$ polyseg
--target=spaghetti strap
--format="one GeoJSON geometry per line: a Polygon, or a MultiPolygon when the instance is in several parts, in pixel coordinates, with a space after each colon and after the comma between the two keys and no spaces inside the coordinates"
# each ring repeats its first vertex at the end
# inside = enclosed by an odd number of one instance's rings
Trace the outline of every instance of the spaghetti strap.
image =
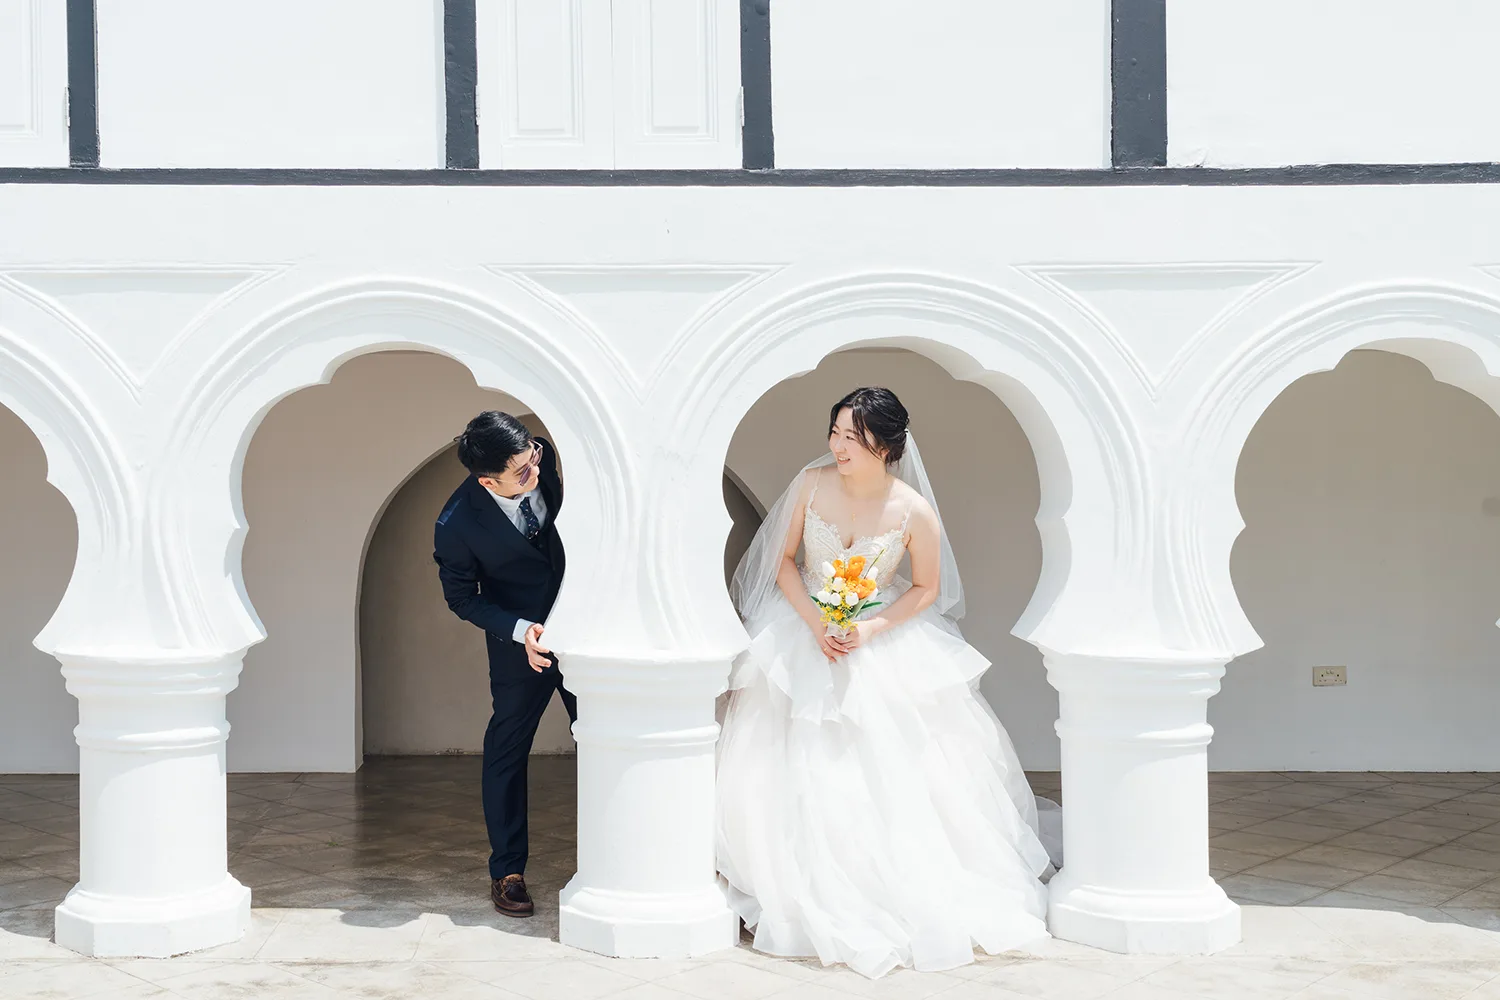
{"type": "Polygon", "coordinates": [[[907,505],[900,528],[903,538],[907,534],[907,530],[909,522],[910,515],[914,506],[915,501],[911,500],[907,505]]]}

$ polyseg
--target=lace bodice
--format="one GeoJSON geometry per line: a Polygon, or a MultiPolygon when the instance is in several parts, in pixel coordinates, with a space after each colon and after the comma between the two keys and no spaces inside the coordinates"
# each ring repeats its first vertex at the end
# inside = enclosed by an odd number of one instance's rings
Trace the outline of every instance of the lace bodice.
{"type": "Polygon", "coordinates": [[[824,564],[861,555],[867,559],[865,575],[873,578],[880,589],[884,590],[893,584],[905,552],[905,539],[910,513],[909,507],[900,525],[880,535],[856,537],[849,546],[843,546],[841,530],[820,516],[812,505],[816,490],[816,482],[804,513],[803,541],[804,559],[801,569],[804,583],[810,593],[818,592],[824,582],[819,568],[824,564]]]}

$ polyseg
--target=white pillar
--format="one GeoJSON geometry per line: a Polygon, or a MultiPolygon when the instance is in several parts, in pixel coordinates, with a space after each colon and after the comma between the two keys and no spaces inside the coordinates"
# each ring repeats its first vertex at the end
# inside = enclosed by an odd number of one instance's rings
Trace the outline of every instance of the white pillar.
{"type": "Polygon", "coordinates": [[[132,649],[128,657],[79,656],[58,652],[69,691],[78,699],[80,720],[75,732],[80,749],[80,880],[54,912],[56,943],[87,955],[106,957],[167,957],[235,941],[249,928],[250,891],[228,874],[225,762],[225,697],[236,685],[243,655],[197,656],[166,650],[145,653],[132,649]]]}
{"type": "Polygon", "coordinates": [[[686,958],[734,946],[738,940],[738,919],[729,908],[716,877],[714,842],[715,748],[719,729],[715,717],[715,698],[724,688],[730,663],[723,660],[683,659],[664,652],[636,657],[603,657],[563,654],[564,681],[578,699],[578,720],[573,729],[578,745],[578,872],[561,893],[560,940],[565,944],[613,957],[686,958]]]}
{"type": "Polygon", "coordinates": [[[1225,662],[1181,659],[1169,654],[1148,659],[1047,654],[1048,679],[1059,692],[1064,818],[1064,867],[1050,884],[1049,926],[1056,937],[1122,953],[1192,954],[1214,952],[1239,941],[1241,913],[1209,875],[1208,838],[1207,749],[1213,731],[1206,721],[1206,700],[1218,691],[1225,662]]]}

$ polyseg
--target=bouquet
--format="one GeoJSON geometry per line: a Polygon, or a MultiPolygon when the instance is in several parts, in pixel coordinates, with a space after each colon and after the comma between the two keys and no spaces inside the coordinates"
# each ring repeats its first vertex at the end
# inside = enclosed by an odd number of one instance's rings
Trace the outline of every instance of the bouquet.
{"type": "Polygon", "coordinates": [[[862,575],[868,563],[863,556],[855,556],[846,562],[841,559],[823,563],[820,568],[824,581],[822,587],[811,596],[819,609],[821,618],[827,625],[827,635],[845,637],[860,614],[882,604],[874,599],[878,594],[878,589],[873,579],[862,575]]]}

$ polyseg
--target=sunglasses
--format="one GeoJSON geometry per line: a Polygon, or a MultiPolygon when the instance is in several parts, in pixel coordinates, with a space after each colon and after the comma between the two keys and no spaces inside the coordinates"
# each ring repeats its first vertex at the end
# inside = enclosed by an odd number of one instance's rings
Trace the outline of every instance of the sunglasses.
{"type": "Polygon", "coordinates": [[[497,481],[508,485],[521,486],[530,481],[534,472],[539,465],[543,454],[543,449],[541,443],[533,441],[531,450],[527,459],[512,472],[497,478],[497,481]]]}

